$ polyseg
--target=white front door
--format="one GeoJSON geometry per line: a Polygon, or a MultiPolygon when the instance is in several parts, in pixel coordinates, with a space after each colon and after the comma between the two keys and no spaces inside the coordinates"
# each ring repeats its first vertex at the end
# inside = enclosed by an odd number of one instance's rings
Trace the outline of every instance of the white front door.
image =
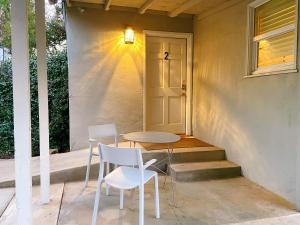
{"type": "Polygon", "coordinates": [[[187,62],[187,44],[186,39],[174,38],[148,37],[146,39],[146,130],[151,130],[164,131],[176,133],[185,133],[186,129],[186,84],[187,62]]]}

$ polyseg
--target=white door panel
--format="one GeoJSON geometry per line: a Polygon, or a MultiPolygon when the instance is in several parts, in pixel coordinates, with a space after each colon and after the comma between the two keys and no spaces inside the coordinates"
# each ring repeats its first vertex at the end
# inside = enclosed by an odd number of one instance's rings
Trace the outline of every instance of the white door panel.
{"type": "Polygon", "coordinates": [[[149,130],[165,131],[177,133],[185,133],[185,118],[186,110],[185,103],[186,99],[185,92],[182,87],[186,86],[186,39],[169,38],[151,37],[147,37],[146,42],[146,59],[147,57],[146,65],[146,113],[146,129],[149,130]]]}

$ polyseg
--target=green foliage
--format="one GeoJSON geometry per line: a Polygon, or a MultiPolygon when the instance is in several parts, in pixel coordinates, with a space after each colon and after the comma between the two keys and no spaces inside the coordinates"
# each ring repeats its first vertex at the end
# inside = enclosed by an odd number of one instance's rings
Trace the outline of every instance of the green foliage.
{"type": "MultiPolygon", "coordinates": [[[[57,46],[61,46],[66,39],[66,33],[64,24],[63,13],[63,8],[62,3],[55,5],[55,12],[54,16],[47,18],[46,25],[47,47],[56,50],[57,46]]],[[[10,0],[0,0],[0,46],[9,49],[11,52],[11,30],[10,7],[10,0]]],[[[35,7],[34,0],[30,0],[28,6],[28,25],[29,45],[30,53],[33,53],[36,46],[35,29],[35,7]]]]}
{"type": "Polygon", "coordinates": [[[48,60],[48,76],[49,84],[48,82],[49,98],[49,114],[50,120],[49,124],[50,128],[50,148],[57,148],[61,152],[69,149],[69,100],[68,77],[68,67],[66,50],[62,51],[63,52],[57,51],[52,53],[48,60]]]}
{"type": "MultiPolygon", "coordinates": [[[[55,15],[47,18],[46,25],[46,30],[48,53],[48,81],[49,103],[50,148],[56,148],[60,151],[64,151],[69,148],[69,119],[68,86],[68,74],[66,50],[61,51],[57,51],[58,46],[61,48],[66,39],[66,34],[65,30],[62,9],[62,4],[55,5],[55,15]]],[[[0,158],[7,157],[12,157],[14,153],[13,120],[12,72],[11,67],[11,60],[0,63],[0,158]]],[[[29,0],[28,9],[28,27],[30,58],[31,105],[32,147],[32,156],[39,155],[39,129],[38,106],[38,97],[37,68],[35,52],[36,43],[35,38],[35,19],[34,0],[29,0]]],[[[0,0],[0,46],[11,50],[11,32],[10,9],[10,0],[0,0]]]]}
{"type": "Polygon", "coordinates": [[[7,157],[13,155],[13,143],[14,139],[13,128],[13,97],[12,80],[11,61],[7,61],[0,65],[0,144],[0,157],[7,157]]]}
{"type": "MultiPolygon", "coordinates": [[[[66,50],[62,51],[54,51],[48,54],[48,69],[49,115],[50,143],[50,148],[57,148],[61,152],[69,148],[69,113],[68,90],[68,74],[66,50]]],[[[13,95],[11,61],[7,60],[0,65],[0,144],[0,158],[12,157],[14,153],[13,124],[13,95]]],[[[34,156],[39,155],[39,129],[38,106],[38,94],[37,69],[36,56],[32,55],[30,59],[31,101],[31,110],[32,142],[32,155],[34,156]]]]}
{"type": "Polygon", "coordinates": [[[10,18],[10,0],[0,0],[0,46],[5,47],[9,49],[11,49],[11,37],[10,18]]]}
{"type": "MultiPolygon", "coordinates": [[[[10,9],[10,0],[0,0],[0,46],[8,49],[11,50],[11,30],[10,9]]],[[[30,51],[32,52],[36,45],[35,38],[35,17],[34,4],[34,0],[30,0],[28,6],[28,25],[29,45],[30,51]]]]}
{"type": "Polygon", "coordinates": [[[48,48],[56,49],[58,47],[56,46],[61,46],[66,39],[66,34],[63,17],[63,10],[62,5],[56,5],[55,8],[55,15],[49,19],[46,23],[46,32],[48,48]]]}

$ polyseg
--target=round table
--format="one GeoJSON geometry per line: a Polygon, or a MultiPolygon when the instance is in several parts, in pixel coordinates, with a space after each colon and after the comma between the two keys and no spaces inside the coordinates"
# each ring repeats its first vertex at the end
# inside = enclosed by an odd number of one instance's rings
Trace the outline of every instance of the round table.
{"type": "Polygon", "coordinates": [[[126,134],[123,135],[124,139],[129,140],[127,141],[146,143],[166,144],[170,144],[178,141],[181,139],[180,136],[177,135],[172,133],[164,132],[148,131],[144,131],[146,132],[134,132],[126,134]]]}
{"type": "MultiPolygon", "coordinates": [[[[164,144],[168,144],[167,152],[168,166],[167,170],[169,170],[169,168],[171,164],[173,156],[173,143],[178,141],[182,138],[180,136],[172,133],[164,132],[150,131],[146,131],[144,132],[136,132],[128,133],[123,135],[123,138],[129,141],[130,141],[130,148],[131,146],[131,142],[133,142],[135,148],[135,143],[138,142],[143,143],[164,144]]],[[[171,174],[170,175],[171,179],[172,191],[172,196],[173,198],[172,205],[177,207],[176,203],[175,202],[175,183],[171,174]]],[[[159,170],[167,175],[168,174],[162,171],[157,167],[155,168],[159,170]]],[[[160,160],[162,161],[156,163],[156,165],[161,163],[161,162],[166,160],[160,160]]]]}

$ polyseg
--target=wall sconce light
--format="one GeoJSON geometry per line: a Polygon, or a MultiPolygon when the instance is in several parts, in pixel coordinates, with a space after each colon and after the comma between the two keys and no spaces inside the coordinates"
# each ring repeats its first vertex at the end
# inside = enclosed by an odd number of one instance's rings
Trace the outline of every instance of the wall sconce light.
{"type": "Polygon", "coordinates": [[[134,42],[134,31],[131,27],[127,27],[124,34],[124,40],[125,44],[133,44],[134,42]]]}

